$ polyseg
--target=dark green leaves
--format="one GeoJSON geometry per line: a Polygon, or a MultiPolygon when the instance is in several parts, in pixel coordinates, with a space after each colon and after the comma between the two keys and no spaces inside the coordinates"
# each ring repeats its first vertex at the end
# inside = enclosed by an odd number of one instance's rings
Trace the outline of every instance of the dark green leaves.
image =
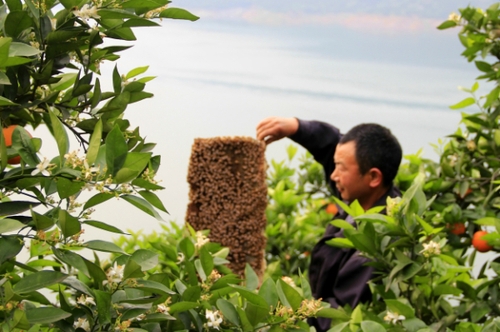
{"type": "Polygon", "coordinates": [[[200,18],[183,9],[177,8],[167,8],[160,13],[160,17],[164,18],[179,19],[186,20],[195,21],[199,19],[200,18]]]}
{"type": "Polygon", "coordinates": [[[18,294],[24,294],[29,293],[48,286],[58,283],[62,281],[68,277],[67,275],[59,272],[53,271],[41,271],[28,275],[23,278],[17,283],[13,287],[14,292],[18,294]]]}

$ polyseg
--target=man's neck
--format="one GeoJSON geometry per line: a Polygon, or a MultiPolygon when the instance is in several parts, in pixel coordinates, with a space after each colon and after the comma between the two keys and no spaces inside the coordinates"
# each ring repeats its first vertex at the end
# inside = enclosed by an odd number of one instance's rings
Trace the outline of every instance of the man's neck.
{"type": "Polygon", "coordinates": [[[375,206],[378,201],[389,191],[390,187],[377,187],[371,194],[361,201],[360,200],[360,204],[363,208],[366,211],[375,206]]]}

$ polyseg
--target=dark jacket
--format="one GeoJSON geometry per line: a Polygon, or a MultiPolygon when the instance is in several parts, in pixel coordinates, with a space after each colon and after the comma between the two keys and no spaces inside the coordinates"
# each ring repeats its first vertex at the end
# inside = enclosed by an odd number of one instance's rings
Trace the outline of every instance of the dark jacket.
{"type": "MultiPolygon", "coordinates": [[[[309,278],[312,291],[314,297],[330,303],[334,308],[348,304],[354,308],[359,302],[368,302],[371,298],[371,293],[367,282],[373,277],[373,267],[363,265],[369,260],[359,255],[357,250],[337,248],[327,245],[325,241],[337,237],[343,237],[343,230],[328,224],[324,235],[316,245],[311,254],[311,263],[309,269],[309,278]]],[[[307,149],[319,163],[323,165],[326,177],[335,195],[339,198],[335,183],[329,178],[335,167],[333,160],[336,147],[342,136],[337,128],[323,122],[299,120],[299,130],[290,138],[307,149]]],[[[330,319],[318,318],[309,320],[309,324],[315,327],[318,332],[330,329],[330,319]]],[[[387,197],[397,197],[401,194],[395,187],[391,187],[384,196],[377,201],[374,206],[385,206],[387,197]]],[[[354,220],[340,209],[334,219],[343,219],[355,225],[354,220]]]]}

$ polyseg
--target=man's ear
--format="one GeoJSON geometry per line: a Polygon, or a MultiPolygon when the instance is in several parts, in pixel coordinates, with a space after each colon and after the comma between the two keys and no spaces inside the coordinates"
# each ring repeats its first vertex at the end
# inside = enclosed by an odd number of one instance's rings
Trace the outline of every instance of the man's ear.
{"type": "Polygon", "coordinates": [[[375,188],[383,185],[383,175],[379,168],[371,168],[368,172],[369,177],[370,181],[369,183],[370,187],[375,188]]]}

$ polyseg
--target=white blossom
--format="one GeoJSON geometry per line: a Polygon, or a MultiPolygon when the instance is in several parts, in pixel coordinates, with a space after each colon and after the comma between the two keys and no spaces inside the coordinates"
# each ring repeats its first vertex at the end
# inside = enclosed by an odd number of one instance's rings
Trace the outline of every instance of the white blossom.
{"type": "Polygon", "coordinates": [[[386,316],[385,314],[384,320],[389,323],[395,324],[399,321],[402,321],[406,319],[406,317],[397,313],[394,313],[390,311],[387,311],[386,316]]]}
{"type": "Polygon", "coordinates": [[[168,313],[169,309],[169,307],[167,305],[163,304],[159,304],[157,307],[156,311],[162,313],[168,313]]]}
{"type": "Polygon", "coordinates": [[[207,309],[205,314],[207,321],[206,325],[210,328],[210,327],[214,328],[218,330],[220,329],[220,325],[222,322],[223,321],[221,313],[217,310],[212,311],[207,309]]]}
{"type": "Polygon", "coordinates": [[[390,216],[395,216],[399,211],[401,207],[401,201],[402,203],[401,197],[394,197],[396,198],[387,197],[387,202],[386,200],[387,208],[386,206],[387,215],[390,216]]]}
{"type": "Polygon", "coordinates": [[[77,299],[77,303],[80,304],[88,306],[90,304],[95,306],[96,304],[93,298],[89,296],[87,297],[83,294],[78,298],[77,299]]]}
{"type": "Polygon", "coordinates": [[[199,231],[197,231],[195,235],[196,235],[196,242],[195,247],[198,249],[205,245],[207,243],[211,241],[204,235],[199,231]]]}
{"type": "Polygon", "coordinates": [[[428,242],[430,243],[423,243],[423,245],[424,249],[419,252],[425,256],[425,257],[429,257],[433,255],[439,255],[441,254],[440,247],[439,243],[432,241],[428,242]]]}
{"type": "Polygon", "coordinates": [[[47,168],[50,164],[49,160],[48,159],[44,157],[43,161],[38,164],[31,174],[32,176],[36,175],[40,173],[45,176],[50,176],[50,172],[47,169],[47,168]]]}
{"type": "Polygon", "coordinates": [[[115,262],[114,266],[109,269],[106,275],[108,280],[103,281],[103,285],[110,283],[118,283],[122,281],[125,266],[119,265],[115,262]]]}
{"type": "Polygon", "coordinates": [[[91,8],[88,4],[84,4],[80,10],[77,10],[73,11],[73,14],[85,20],[86,21],[91,18],[97,19],[101,18],[100,17],[97,12],[97,7],[92,6],[91,8]]]}
{"type": "Polygon", "coordinates": [[[286,283],[291,286],[294,287],[296,287],[296,285],[293,280],[293,279],[287,276],[283,276],[281,279],[286,283]]]}
{"type": "Polygon", "coordinates": [[[75,322],[74,323],[74,327],[75,329],[80,328],[88,332],[91,330],[90,327],[90,325],[87,319],[85,318],[77,318],[79,319],[75,322]]]}

